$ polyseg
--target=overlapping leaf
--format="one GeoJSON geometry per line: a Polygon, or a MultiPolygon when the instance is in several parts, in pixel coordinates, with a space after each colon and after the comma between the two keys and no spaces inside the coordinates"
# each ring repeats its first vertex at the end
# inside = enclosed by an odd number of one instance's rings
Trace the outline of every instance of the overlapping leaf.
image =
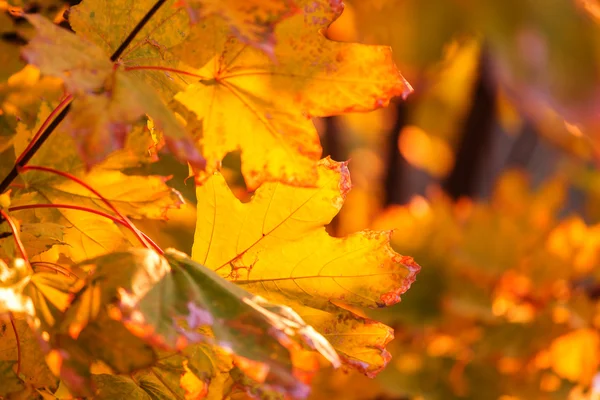
{"type": "MultiPolygon", "coordinates": [[[[165,101],[169,101],[175,93],[181,90],[195,80],[188,75],[179,72],[192,71],[171,54],[170,50],[184,40],[189,31],[189,19],[184,9],[176,6],[174,0],[167,0],[152,18],[136,36],[117,62],[128,72],[128,76],[135,76],[144,81],[157,90],[165,101]]],[[[115,51],[143,17],[152,7],[155,2],[151,0],[130,0],[115,2],[104,0],[86,0],[69,9],[69,23],[79,37],[94,44],[100,48],[106,57],[115,51]]]]}
{"type": "Polygon", "coordinates": [[[197,356],[214,357],[207,353],[211,348],[192,347],[184,349],[187,342],[221,346],[231,353],[238,363],[252,369],[258,368],[258,375],[263,382],[295,397],[306,397],[308,389],[296,376],[299,372],[290,359],[303,345],[317,350],[337,364],[337,356],[325,339],[308,326],[289,308],[272,304],[221,278],[217,274],[176,251],[169,249],[163,258],[151,250],[140,249],[106,255],[83,263],[78,267],[88,274],[73,286],[80,289],[51,334],[51,345],[69,354],[63,361],[63,369],[77,371],[75,377],[65,372],[63,377],[78,391],[82,390],[80,378],[89,379],[89,366],[95,360],[101,360],[118,373],[129,373],[142,367],[165,368],[155,364],[151,350],[143,351],[145,343],[173,350],[183,350],[183,359],[178,360],[179,367],[195,368],[194,376],[202,376],[200,367],[194,367],[194,363],[202,362],[197,356]],[[120,336],[118,349],[113,347],[108,348],[101,343],[116,335],[120,336]],[[215,337],[200,328],[210,328],[215,337]]]}
{"type": "Polygon", "coordinates": [[[389,246],[390,232],[362,231],[343,238],[329,237],[324,228],[338,212],[350,187],[349,173],[345,164],[326,159],[318,164],[319,179],[316,188],[299,188],[273,183],[264,184],[258,189],[250,203],[241,204],[230,191],[222,176],[216,174],[197,190],[199,212],[193,250],[193,258],[254,293],[276,302],[289,305],[329,340],[348,363],[369,374],[374,374],[382,368],[390,358],[384,347],[393,336],[391,330],[384,325],[364,319],[336,305],[374,308],[388,306],[396,303],[414,280],[419,267],[412,259],[393,252],[389,246]]]}
{"type": "Polygon", "coordinates": [[[103,160],[107,154],[124,146],[126,132],[130,130],[130,125],[145,115],[149,115],[164,134],[167,144],[177,156],[197,166],[201,166],[204,162],[193,145],[192,139],[163,102],[139,77],[128,73],[121,68],[114,68],[105,50],[65,30],[58,27],[39,15],[28,15],[27,19],[36,27],[38,34],[23,50],[22,54],[27,61],[39,67],[44,74],[61,77],[68,91],[76,95],[73,105],[74,111],[69,118],[70,132],[74,137],[85,162],[90,166],[103,160]]]}
{"type": "MultiPolygon", "coordinates": [[[[183,41],[188,32],[188,22],[181,14],[182,8],[173,8],[172,2],[166,2],[156,19],[147,25],[121,60],[126,69],[144,79],[164,94],[166,99],[193,83],[185,92],[176,97],[202,120],[203,132],[200,141],[203,154],[208,161],[208,172],[215,171],[227,152],[242,150],[243,170],[248,186],[254,188],[264,181],[281,179],[296,185],[312,185],[316,180],[315,163],[322,152],[310,117],[353,111],[364,111],[383,106],[394,96],[407,94],[410,89],[393,64],[389,48],[327,41],[320,32],[342,12],[341,2],[298,2],[296,14],[279,21],[289,7],[285,4],[263,3],[252,8],[254,17],[250,26],[239,20],[239,10],[251,7],[254,3],[216,2],[203,1],[199,4],[185,3],[203,16],[192,28],[189,37],[183,41]],[[276,62],[261,50],[248,46],[247,29],[266,34],[261,28],[266,22],[269,27],[279,20],[275,27],[277,43],[273,52],[276,62]],[[231,36],[231,25],[244,38],[240,40],[231,36]],[[238,118],[227,118],[234,113],[238,118]]],[[[134,25],[135,18],[125,21],[118,20],[121,12],[136,16],[151,7],[151,1],[125,2],[114,7],[101,0],[87,0],[71,10],[70,22],[77,33],[108,51],[116,48],[123,38],[123,32],[134,25]],[[124,24],[123,29],[114,29],[113,21],[124,24]]]]}
{"type": "MultiPolygon", "coordinates": [[[[19,228],[21,241],[27,250],[28,256],[35,256],[48,250],[55,245],[64,245],[64,226],[53,223],[29,223],[21,224],[14,222],[19,228]]],[[[0,225],[0,230],[2,237],[0,240],[0,259],[9,259],[17,255],[17,251],[12,231],[8,228],[6,224],[0,225]]]]}
{"type": "Polygon", "coordinates": [[[203,398],[207,396],[213,396],[210,398],[221,398],[225,392],[222,387],[224,381],[228,376],[227,372],[231,367],[231,363],[222,351],[213,346],[202,344],[195,344],[187,347],[180,352],[162,355],[157,363],[151,367],[134,373],[130,376],[103,374],[94,375],[93,380],[97,390],[95,398],[102,399],[110,399],[119,398],[126,395],[130,398],[148,399],[153,398],[203,398]]]}

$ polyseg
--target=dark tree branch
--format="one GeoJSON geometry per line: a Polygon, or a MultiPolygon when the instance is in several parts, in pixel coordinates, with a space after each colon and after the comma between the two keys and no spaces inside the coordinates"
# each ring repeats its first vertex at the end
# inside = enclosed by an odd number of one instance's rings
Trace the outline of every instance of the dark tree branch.
{"type": "Polygon", "coordinates": [[[70,110],[70,104],[68,104],[54,120],[48,126],[40,136],[36,142],[31,146],[27,152],[23,154],[19,160],[13,167],[9,173],[0,184],[0,193],[4,193],[8,188],[9,186],[19,174],[19,169],[26,165],[27,163],[35,154],[56,128],[64,119],[70,110]]]}
{"type": "Polygon", "coordinates": [[[395,105],[397,113],[394,125],[391,132],[389,132],[389,136],[387,148],[389,151],[387,162],[387,173],[385,179],[385,205],[396,204],[401,204],[408,200],[406,191],[403,184],[407,173],[411,167],[399,151],[398,144],[399,136],[402,129],[406,124],[408,109],[408,103],[414,94],[405,101],[397,101],[395,105]]]}
{"type": "Polygon", "coordinates": [[[152,17],[165,2],[167,0],[158,0],[149,11],[148,11],[131,32],[112,55],[110,59],[114,62],[118,60],[118,59],[133,40],[136,36],[143,28],[149,21],[152,17]]]}

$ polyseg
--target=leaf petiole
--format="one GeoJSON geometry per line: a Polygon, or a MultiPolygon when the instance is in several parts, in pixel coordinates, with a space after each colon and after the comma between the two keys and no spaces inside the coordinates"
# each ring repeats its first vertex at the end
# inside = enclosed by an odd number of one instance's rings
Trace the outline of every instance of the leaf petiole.
{"type": "Polygon", "coordinates": [[[32,267],[38,266],[42,268],[47,268],[68,277],[76,277],[76,275],[74,274],[66,268],[56,263],[51,262],[47,261],[35,261],[31,262],[32,267]]]}
{"type": "Polygon", "coordinates": [[[50,123],[56,116],[59,111],[65,107],[71,102],[73,98],[73,94],[68,94],[52,111],[45,120],[37,131],[34,136],[31,140],[28,145],[18,158],[17,157],[16,164],[17,166],[22,165],[21,161],[24,156],[29,153],[34,144],[35,144],[46,129],[50,123]]]}
{"type": "Polygon", "coordinates": [[[117,215],[146,247],[149,248],[148,244],[135,225],[124,215],[107,199],[94,188],[72,174],[54,169],[49,167],[39,166],[24,166],[19,169],[19,172],[36,171],[41,171],[61,176],[74,182],[83,187],[95,195],[110,209],[117,215]]]}
{"type": "MultiPolygon", "coordinates": [[[[40,204],[29,204],[18,206],[9,207],[9,211],[16,211],[28,209],[42,208],[71,209],[90,213],[98,215],[111,220],[114,222],[126,227],[126,228],[131,229],[129,225],[124,221],[107,213],[86,207],[68,204],[49,204],[44,203],[40,204]]],[[[143,232],[138,231],[145,240],[140,242],[149,248],[148,244],[161,255],[165,252],[143,232]]]]}

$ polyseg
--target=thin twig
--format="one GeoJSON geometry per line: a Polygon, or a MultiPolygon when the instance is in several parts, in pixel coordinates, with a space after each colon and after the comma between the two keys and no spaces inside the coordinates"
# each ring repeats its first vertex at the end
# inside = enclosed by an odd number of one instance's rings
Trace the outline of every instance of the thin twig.
{"type": "Polygon", "coordinates": [[[154,5],[139,22],[136,26],[121,44],[118,49],[114,52],[110,58],[112,62],[116,62],[125,50],[135,37],[143,28],[152,17],[159,9],[165,2],[167,0],[158,0],[154,5]]]}
{"type": "Polygon", "coordinates": [[[68,94],[52,111],[41,125],[36,133],[30,141],[28,145],[16,161],[17,166],[20,162],[24,155],[28,153],[33,145],[34,145],[45,130],[60,110],[68,105],[73,100],[73,95],[68,94]]]}
{"type": "Polygon", "coordinates": [[[19,175],[19,168],[22,168],[35,154],[56,128],[64,119],[68,113],[71,105],[69,103],[44,131],[39,137],[37,141],[30,147],[28,151],[23,153],[19,158],[19,161],[15,163],[13,167],[9,173],[0,184],[0,194],[5,192],[13,181],[19,175]]]}
{"type": "MultiPolygon", "coordinates": [[[[126,227],[126,228],[130,228],[128,224],[124,221],[107,213],[86,207],[68,204],[61,204],[43,203],[41,204],[28,204],[19,206],[15,206],[8,208],[11,212],[20,210],[42,208],[70,209],[95,214],[111,220],[114,222],[126,227]]],[[[151,239],[145,234],[140,231],[139,232],[150,245],[160,254],[164,254],[164,251],[151,239]]],[[[146,245],[145,244],[142,240],[142,244],[146,245]]]]}
{"type": "Polygon", "coordinates": [[[95,195],[110,209],[123,221],[127,224],[129,228],[143,244],[149,248],[148,244],[133,223],[124,215],[107,199],[95,189],[91,186],[80,179],[69,173],[57,170],[49,167],[37,166],[25,166],[20,168],[19,172],[36,171],[41,171],[61,176],[74,182],[83,187],[95,195]]]}

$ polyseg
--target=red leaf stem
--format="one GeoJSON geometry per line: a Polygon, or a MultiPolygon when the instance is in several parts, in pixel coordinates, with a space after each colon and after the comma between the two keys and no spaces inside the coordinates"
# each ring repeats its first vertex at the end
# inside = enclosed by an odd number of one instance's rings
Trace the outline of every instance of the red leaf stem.
{"type": "Polygon", "coordinates": [[[47,268],[52,270],[58,273],[60,273],[68,277],[75,277],[77,276],[66,268],[58,264],[52,262],[46,261],[34,261],[32,262],[31,263],[32,267],[39,266],[43,268],[47,268]]]}
{"type": "Polygon", "coordinates": [[[69,173],[51,168],[47,167],[27,165],[20,168],[18,172],[24,172],[36,170],[58,175],[70,180],[78,184],[94,194],[110,209],[121,219],[136,236],[145,247],[150,248],[149,244],[141,233],[129,219],[124,215],[107,199],[95,189],[80,179],[69,173]]]}
{"type": "MultiPolygon", "coordinates": [[[[131,227],[124,221],[107,213],[89,208],[81,206],[66,204],[30,204],[10,207],[8,211],[16,211],[28,209],[43,208],[69,209],[92,213],[109,219],[131,230],[131,227]]],[[[144,240],[140,240],[141,243],[145,245],[149,244],[160,254],[164,254],[164,251],[153,241],[145,234],[140,231],[136,231],[142,236],[144,240]]]]}

